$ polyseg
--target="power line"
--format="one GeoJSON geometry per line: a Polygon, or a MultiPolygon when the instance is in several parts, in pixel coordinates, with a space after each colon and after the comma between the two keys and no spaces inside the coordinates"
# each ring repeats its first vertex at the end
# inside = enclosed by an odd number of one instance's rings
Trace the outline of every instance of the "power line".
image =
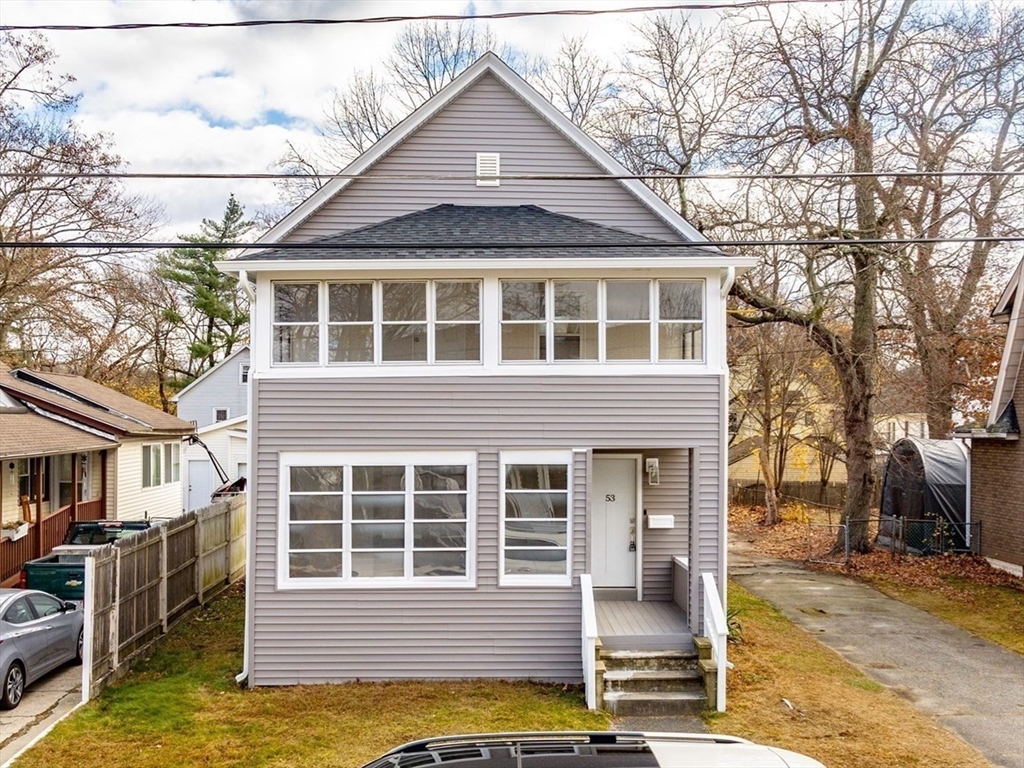
{"type": "MultiPolygon", "coordinates": [[[[347,243],[327,244],[317,241],[257,244],[253,243],[223,242],[198,243],[186,241],[176,242],[118,242],[100,243],[84,241],[52,242],[0,241],[0,248],[46,248],[144,250],[183,248],[197,250],[286,250],[293,251],[333,249],[342,250],[370,250],[409,249],[439,251],[546,249],[562,249],[575,246],[571,243],[466,243],[456,244],[434,243],[347,243]]],[[[932,244],[1016,243],[1024,241],[1024,235],[946,238],[940,237],[891,238],[810,239],[740,240],[720,240],[705,242],[666,242],[606,243],[588,244],[579,247],[589,250],[599,250],[621,248],[716,249],[724,247],[817,246],[905,245],[932,244]]]]}
{"type": "MultiPolygon", "coordinates": [[[[1024,176],[1024,171],[910,171],[771,173],[611,174],[503,174],[486,178],[504,180],[559,181],[646,180],[798,180],[878,178],[922,178],[1015,177],[1024,176]]],[[[407,174],[283,173],[184,173],[142,172],[0,172],[0,178],[26,179],[37,178],[68,179],[84,178],[93,179],[237,180],[326,179],[380,180],[441,180],[474,181],[479,177],[474,174],[407,174]]]]}
{"type": "Polygon", "coordinates": [[[740,9],[775,5],[836,3],[844,0],[748,0],[744,2],[697,2],[662,5],[633,6],[604,9],[558,9],[542,11],[514,11],[467,15],[457,14],[398,15],[333,19],[317,18],[289,19],[259,19],[230,22],[178,22],[156,23],[125,23],[105,25],[0,25],[0,31],[111,31],[180,28],[187,29],[238,28],[299,25],[304,26],[322,26],[364,24],[379,24],[424,21],[454,21],[499,20],[536,17],[587,16],[693,10],[740,9]]]}

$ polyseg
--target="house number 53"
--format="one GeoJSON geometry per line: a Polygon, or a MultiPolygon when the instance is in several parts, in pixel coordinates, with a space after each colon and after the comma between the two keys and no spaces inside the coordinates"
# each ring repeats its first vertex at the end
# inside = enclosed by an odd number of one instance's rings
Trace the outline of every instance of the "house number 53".
{"type": "Polygon", "coordinates": [[[616,498],[615,494],[606,494],[605,499],[606,502],[615,502],[616,498]]]}

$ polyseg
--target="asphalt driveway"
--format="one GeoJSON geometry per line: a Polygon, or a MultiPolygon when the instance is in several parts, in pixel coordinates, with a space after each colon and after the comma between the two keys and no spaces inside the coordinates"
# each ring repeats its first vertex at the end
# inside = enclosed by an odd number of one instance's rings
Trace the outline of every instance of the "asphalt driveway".
{"type": "Polygon", "coordinates": [[[756,557],[743,541],[730,543],[729,577],[752,593],[776,606],[786,617],[843,656],[870,677],[909,700],[914,706],[960,737],[1000,768],[1024,768],[1024,658],[883,594],[870,587],[841,575],[805,570],[795,563],[756,557]]]}

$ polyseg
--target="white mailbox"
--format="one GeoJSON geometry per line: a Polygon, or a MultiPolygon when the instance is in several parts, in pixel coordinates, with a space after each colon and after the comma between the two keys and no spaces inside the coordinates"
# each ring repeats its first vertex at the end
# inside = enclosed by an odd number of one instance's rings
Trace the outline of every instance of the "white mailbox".
{"type": "Polygon", "coordinates": [[[674,528],[674,516],[670,514],[666,515],[647,515],[647,527],[650,529],[670,529],[674,528]]]}

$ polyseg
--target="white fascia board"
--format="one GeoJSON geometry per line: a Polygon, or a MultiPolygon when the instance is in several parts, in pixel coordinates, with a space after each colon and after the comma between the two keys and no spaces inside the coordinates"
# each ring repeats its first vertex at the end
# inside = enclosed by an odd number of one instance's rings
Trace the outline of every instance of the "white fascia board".
{"type": "Polygon", "coordinates": [[[272,273],[376,272],[431,272],[446,271],[469,272],[508,272],[525,270],[563,272],[574,270],[594,270],[601,271],[631,269],[660,270],[696,270],[735,267],[737,274],[742,274],[758,264],[758,260],[752,257],[710,256],[703,257],[607,259],[603,258],[553,259],[498,258],[484,259],[324,259],[311,260],[291,259],[240,262],[214,262],[217,268],[228,273],[242,269],[252,273],[272,273]]]}
{"type": "Polygon", "coordinates": [[[234,427],[248,420],[248,415],[245,414],[234,418],[213,423],[197,429],[197,434],[201,435],[222,429],[234,427]]]}
{"type": "Polygon", "coordinates": [[[249,349],[248,345],[244,345],[197,378],[192,382],[170,398],[170,401],[177,403],[179,398],[205,379],[210,375],[249,349]]]}
{"type": "MultiPolygon", "coordinates": [[[[995,319],[1009,314],[1011,301],[1013,301],[1016,294],[1024,284],[1022,280],[1022,273],[1024,273],[1024,258],[1022,258],[1013,273],[991,314],[991,318],[995,319]]],[[[1007,322],[1005,319],[1001,322],[1007,322]]]]}
{"type": "MultiPolygon", "coordinates": [[[[252,252],[263,246],[279,242],[356,179],[350,177],[364,173],[488,72],[493,75],[601,168],[611,175],[631,175],[629,171],[589,136],[567,118],[495,54],[489,51],[437,94],[418,108],[365,152],[341,171],[347,178],[335,178],[325,184],[255,242],[252,252]]],[[[695,242],[708,242],[707,238],[638,179],[622,179],[617,182],[684,239],[695,242]]],[[[218,268],[226,272],[237,272],[237,266],[226,266],[220,261],[218,268]]]]}

